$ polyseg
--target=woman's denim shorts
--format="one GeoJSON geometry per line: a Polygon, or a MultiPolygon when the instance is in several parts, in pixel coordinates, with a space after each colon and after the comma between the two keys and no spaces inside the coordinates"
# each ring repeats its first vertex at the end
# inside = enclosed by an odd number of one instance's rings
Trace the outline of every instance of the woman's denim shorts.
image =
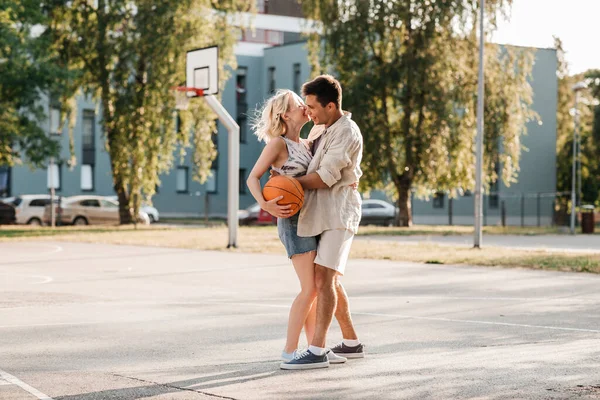
{"type": "Polygon", "coordinates": [[[297,233],[299,214],[297,214],[289,218],[278,218],[277,222],[279,237],[287,252],[288,257],[291,258],[295,255],[307,253],[308,252],[317,250],[317,236],[309,237],[299,237],[297,233]]]}

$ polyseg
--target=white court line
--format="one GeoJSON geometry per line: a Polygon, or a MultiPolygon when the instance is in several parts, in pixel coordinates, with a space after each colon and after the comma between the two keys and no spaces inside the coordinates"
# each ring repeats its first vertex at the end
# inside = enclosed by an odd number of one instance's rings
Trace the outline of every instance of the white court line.
{"type": "MultiPolygon", "coordinates": [[[[445,322],[467,323],[485,325],[506,326],[515,327],[530,328],[552,330],[581,332],[596,333],[600,333],[600,330],[577,328],[561,327],[534,325],[526,324],[508,323],[488,321],[468,320],[454,319],[435,317],[424,317],[398,314],[376,313],[370,313],[352,312],[352,315],[359,315],[376,316],[392,318],[396,318],[445,322]]],[[[289,310],[290,306],[255,303],[228,303],[230,304],[255,306],[259,307],[280,308],[285,308],[289,310]]]]}
{"type": "Polygon", "coordinates": [[[35,396],[41,400],[53,400],[52,398],[20,380],[14,376],[0,369],[0,377],[10,383],[16,385],[20,387],[24,390],[35,396]]]}
{"type": "Polygon", "coordinates": [[[8,273],[1,273],[0,271],[0,275],[14,276],[21,277],[39,279],[42,281],[38,282],[33,282],[29,284],[45,284],[53,281],[53,278],[49,276],[39,275],[18,274],[8,273]]]}

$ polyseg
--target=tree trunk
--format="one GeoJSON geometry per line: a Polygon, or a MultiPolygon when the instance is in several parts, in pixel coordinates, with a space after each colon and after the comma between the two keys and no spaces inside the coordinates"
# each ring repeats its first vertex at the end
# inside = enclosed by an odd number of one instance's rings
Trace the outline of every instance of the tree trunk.
{"type": "Polygon", "coordinates": [[[403,176],[398,180],[396,182],[396,187],[399,195],[398,199],[398,203],[399,211],[397,218],[398,218],[398,226],[407,227],[412,226],[412,215],[411,192],[411,179],[407,177],[403,176]]]}
{"type": "MultiPolygon", "coordinates": [[[[119,210],[120,224],[130,224],[135,222],[133,218],[129,208],[129,199],[126,190],[125,186],[122,182],[120,178],[115,178],[115,183],[114,188],[117,194],[119,203],[119,210]]],[[[113,171],[114,174],[114,168],[113,171]]]]}

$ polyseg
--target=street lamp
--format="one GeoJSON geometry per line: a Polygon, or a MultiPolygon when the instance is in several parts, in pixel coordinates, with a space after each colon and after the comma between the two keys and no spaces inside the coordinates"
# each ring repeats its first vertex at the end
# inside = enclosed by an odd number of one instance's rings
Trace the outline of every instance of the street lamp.
{"type": "Polygon", "coordinates": [[[474,217],[475,221],[474,232],[474,248],[480,248],[482,240],[482,229],[483,207],[482,197],[483,151],[483,129],[484,123],[483,119],[484,107],[484,12],[485,0],[480,0],[480,35],[479,58],[478,96],[477,111],[477,125],[476,148],[476,159],[474,209],[474,217]]]}
{"type": "MultiPolygon", "coordinates": [[[[574,85],[572,89],[575,93],[574,120],[573,147],[572,174],[571,208],[571,213],[570,226],[571,234],[575,235],[575,218],[577,198],[576,186],[577,184],[577,165],[579,158],[579,153],[580,151],[578,127],[579,119],[578,107],[579,95],[581,91],[587,89],[587,84],[583,80],[574,85]]],[[[579,183],[579,189],[581,189],[581,183],[579,183]]]]}

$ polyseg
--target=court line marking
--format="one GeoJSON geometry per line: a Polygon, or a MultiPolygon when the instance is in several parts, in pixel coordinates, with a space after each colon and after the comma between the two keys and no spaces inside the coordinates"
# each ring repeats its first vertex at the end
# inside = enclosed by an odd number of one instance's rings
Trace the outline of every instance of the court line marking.
{"type": "MultiPolygon", "coordinates": [[[[600,333],[600,330],[579,328],[561,327],[539,325],[523,324],[502,322],[471,320],[454,319],[438,317],[427,317],[398,314],[379,313],[359,312],[352,312],[352,315],[358,315],[375,316],[392,318],[409,319],[430,321],[447,322],[464,323],[486,325],[503,326],[516,327],[551,330],[564,331],[584,332],[591,333],[600,333]]],[[[290,306],[272,304],[252,303],[229,303],[229,304],[276,308],[285,308],[289,310],[290,306]]]]}
{"type": "Polygon", "coordinates": [[[53,278],[49,276],[41,275],[19,274],[10,273],[4,272],[0,272],[0,275],[11,276],[29,278],[39,279],[42,281],[38,282],[27,282],[30,284],[34,285],[45,284],[53,281],[53,278]]]}
{"type": "Polygon", "coordinates": [[[51,397],[45,394],[20,380],[16,377],[0,369],[0,377],[10,383],[18,386],[22,389],[28,392],[36,397],[40,400],[53,400],[51,397]]]}

